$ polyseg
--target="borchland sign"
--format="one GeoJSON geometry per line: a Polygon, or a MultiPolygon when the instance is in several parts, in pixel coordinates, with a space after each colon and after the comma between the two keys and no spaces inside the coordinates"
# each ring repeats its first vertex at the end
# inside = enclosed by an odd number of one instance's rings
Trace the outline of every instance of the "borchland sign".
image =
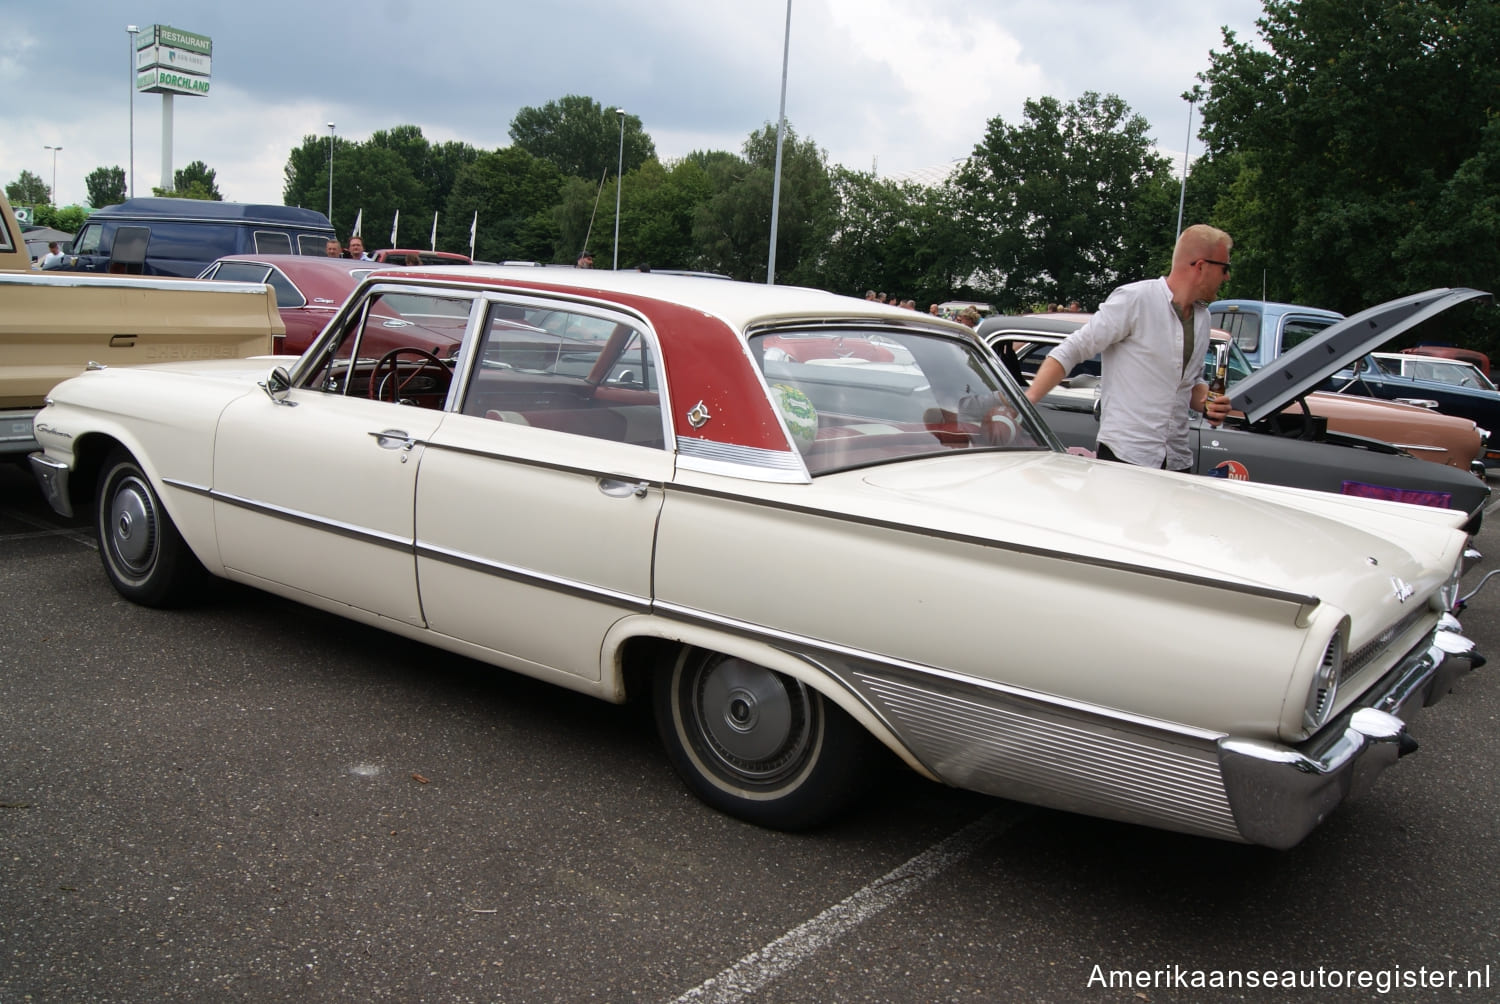
{"type": "Polygon", "coordinates": [[[136,45],[138,51],[136,88],[143,93],[178,93],[192,95],[206,95],[210,88],[210,67],[212,43],[209,37],[163,25],[152,25],[138,34],[136,45]],[[153,51],[144,58],[139,53],[149,48],[153,51]],[[188,72],[187,67],[197,70],[201,67],[203,72],[188,72]],[[143,58],[147,61],[145,66],[140,65],[143,58]]]}

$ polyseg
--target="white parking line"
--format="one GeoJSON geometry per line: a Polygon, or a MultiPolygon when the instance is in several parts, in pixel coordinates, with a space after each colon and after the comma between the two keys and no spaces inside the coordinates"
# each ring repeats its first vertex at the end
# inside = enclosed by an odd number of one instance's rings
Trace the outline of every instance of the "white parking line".
{"type": "Polygon", "coordinates": [[[744,957],[715,976],[677,998],[675,1004],[698,1001],[725,1004],[741,1001],[909,894],[916,891],[950,867],[973,854],[979,847],[1031,815],[1018,807],[994,810],[770,943],[744,957]]]}
{"type": "Polygon", "coordinates": [[[10,540],[33,539],[54,536],[65,537],[93,548],[97,548],[97,544],[91,533],[68,527],[59,527],[54,524],[32,518],[17,512],[7,512],[5,516],[16,521],[37,528],[33,531],[0,534],[0,540],[10,540]]]}

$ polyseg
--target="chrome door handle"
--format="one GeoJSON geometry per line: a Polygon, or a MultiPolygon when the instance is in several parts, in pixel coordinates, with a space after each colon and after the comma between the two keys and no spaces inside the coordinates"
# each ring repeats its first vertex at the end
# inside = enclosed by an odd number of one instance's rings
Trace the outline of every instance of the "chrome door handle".
{"type": "Polygon", "coordinates": [[[415,441],[405,430],[387,429],[382,431],[367,433],[373,437],[381,448],[389,450],[400,449],[410,451],[415,445],[415,441]]]}
{"type": "Polygon", "coordinates": [[[650,487],[649,482],[641,481],[630,481],[606,477],[601,477],[598,482],[599,489],[605,495],[614,498],[625,498],[633,496],[639,498],[646,498],[650,487]]]}

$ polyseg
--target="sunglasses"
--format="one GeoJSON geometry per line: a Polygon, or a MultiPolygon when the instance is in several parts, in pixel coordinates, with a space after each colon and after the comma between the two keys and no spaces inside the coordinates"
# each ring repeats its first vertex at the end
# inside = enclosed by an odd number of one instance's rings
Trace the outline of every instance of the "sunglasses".
{"type": "Polygon", "coordinates": [[[1219,266],[1223,269],[1225,276],[1229,275],[1231,266],[1229,262],[1221,261],[1210,259],[1200,259],[1200,261],[1219,266]]]}

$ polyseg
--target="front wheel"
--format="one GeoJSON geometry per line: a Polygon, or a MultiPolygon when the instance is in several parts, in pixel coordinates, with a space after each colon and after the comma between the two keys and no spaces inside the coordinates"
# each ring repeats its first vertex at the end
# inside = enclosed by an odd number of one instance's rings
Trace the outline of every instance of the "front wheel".
{"type": "Polygon", "coordinates": [[[170,607],[185,601],[207,576],[204,569],[183,540],[141,467],[129,453],[119,448],[107,458],[99,484],[95,509],[95,523],[101,559],[111,584],[124,597],[145,606],[170,607]]]}
{"type": "Polygon", "coordinates": [[[739,658],[702,650],[684,649],[671,670],[660,672],[654,682],[654,707],[658,729],[675,770],[698,797],[715,808],[755,824],[780,829],[802,829],[828,821],[865,789],[872,739],[856,722],[816,691],[793,678],[739,658]]]}

